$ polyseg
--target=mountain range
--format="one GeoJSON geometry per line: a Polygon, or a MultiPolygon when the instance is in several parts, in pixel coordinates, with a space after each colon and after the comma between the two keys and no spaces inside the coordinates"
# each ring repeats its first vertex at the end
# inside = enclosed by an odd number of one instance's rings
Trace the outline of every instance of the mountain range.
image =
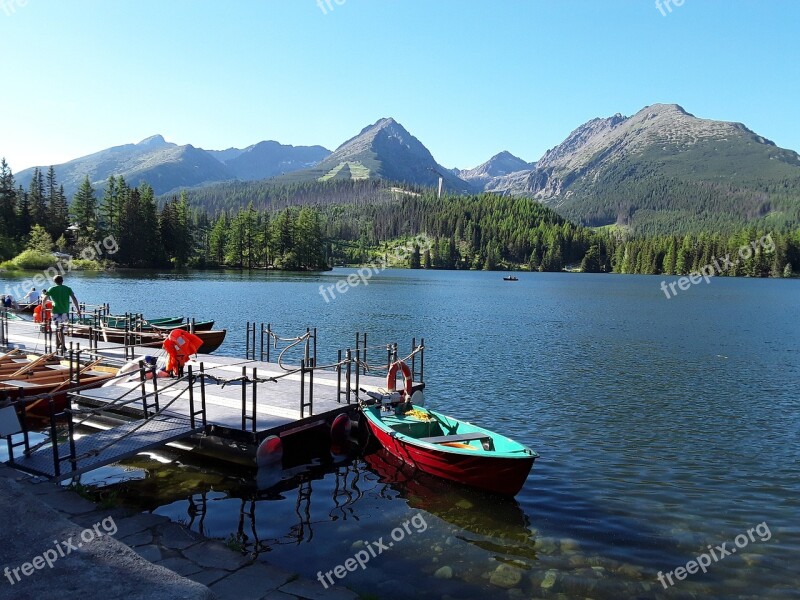
{"type": "MultiPolygon", "coordinates": [[[[110,175],[123,176],[130,185],[136,186],[142,181],[147,181],[160,196],[181,189],[232,180],[251,181],[271,178],[291,171],[308,168],[316,164],[332,153],[321,146],[298,146],[284,145],[274,141],[263,141],[243,149],[231,148],[222,151],[200,149],[189,144],[180,146],[166,141],[161,135],[154,135],[134,144],[127,144],[106,149],[53,167],[59,182],[63,183],[67,195],[72,196],[87,175],[96,189],[101,189],[110,175]]],[[[27,189],[34,172],[34,167],[17,173],[15,180],[27,189]]]]}
{"type": "MultiPolygon", "coordinates": [[[[548,151],[534,163],[502,151],[474,169],[449,169],[440,165],[425,146],[393,118],[381,118],[331,152],[320,146],[294,147],[267,140],[243,149],[211,150],[171,144],[158,134],[135,144],[114,147],[54,167],[58,178],[70,195],[86,175],[100,189],[110,174],[123,175],[132,186],[146,179],[158,194],[173,193],[180,188],[196,188],[218,182],[270,180],[269,184],[377,179],[415,186],[436,187],[440,180],[448,194],[487,192],[534,198],[574,221],[593,226],[623,226],[640,232],[655,233],[707,228],[718,230],[743,223],[800,224],[800,155],[754,133],[743,124],[697,118],[675,104],[653,104],[628,117],[619,114],[590,120],[571,132],[564,141],[548,151]]],[[[18,173],[16,180],[26,187],[32,175],[31,169],[18,173]]]]}

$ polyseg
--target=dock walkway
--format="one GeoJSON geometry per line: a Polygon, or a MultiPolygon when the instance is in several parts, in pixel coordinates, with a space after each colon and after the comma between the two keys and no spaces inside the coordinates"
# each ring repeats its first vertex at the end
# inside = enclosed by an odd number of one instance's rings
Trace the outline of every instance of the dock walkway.
{"type": "MultiPolygon", "coordinates": [[[[194,435],[211,433],[215,436],[256,444],[270,435],[282,435],[330,422],[337,414],[352,410],[362,394],[359,389],[377,391],[386,388],[386,377],[364,374],[364,365],[350,359],[346,368],[339,363],[325,367],[289,366],[269,362],[216,355],[199,355],[187,364],[182,378],[158,378],[142,382],[138,371],[129,376],[111,380],[105,386],[72,394],[73,408],[69,416],[81,422],[87,414],[117,415],[132,421],[93,435],[74,439],[74,456],[69,441],[59,444],[58,453],[60,465],[56,466],[52,447],[44,447],[14,461],[16,467],[57,479],[64,479],[158,446],[194,435]]],[[[38,334],[38,325],[24,321],[7,321],[6,345],[30,352],[42,352],[45,348],[44,335],[38,334]]],[[[100,341],[89,351],[81,345],[81,359],[103,357],[120,365],[130,356],[157,355],[164,353],[160,348],[130,347],[100,341]]],[[[67,343],[73,342],[73,347],[89,340],[67,337],[67,343]]]]}

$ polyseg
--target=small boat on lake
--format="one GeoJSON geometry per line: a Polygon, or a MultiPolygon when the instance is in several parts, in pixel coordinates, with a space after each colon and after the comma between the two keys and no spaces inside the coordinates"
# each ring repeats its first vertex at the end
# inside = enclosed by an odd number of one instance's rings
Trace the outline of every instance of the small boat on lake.
{"type": "Polygon", "coordinates": [[[505,496],[515,496],[524,484],[538,454],[529,448],[502,435],[426,408],[422,404],[421,385],[413,386],[409,368],[401,361],[391,367],[387,380],[387,393],[366,392],[372,400],[361,403],[361,411],[370,432],[384,448],[394,456],[426,473],[472,487],[505,496]],[[404,391],[395,391],[395,377],[399,368],[405,377],[404,391]]]}
{"type": "Polygon", "coordinates": [[[503,277],[503,280],[506,281],[518,281],[518,279],[516,276],[512,275],[508,276],[503,277]]]}
{"type": "Polygon", "coordinates": [[[39,302],[29,303],[25,303],[21,302],[17,304],[16,312],[21,313],[33,314],[33,313],[37,306],[39,306],[39,302]]]}

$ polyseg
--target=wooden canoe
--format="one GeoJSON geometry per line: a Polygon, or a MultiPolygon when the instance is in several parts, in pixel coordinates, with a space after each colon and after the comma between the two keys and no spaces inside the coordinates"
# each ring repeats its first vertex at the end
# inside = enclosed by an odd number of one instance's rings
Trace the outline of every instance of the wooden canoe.
{"type": "Polygon", "coordinates": [[[524,484],[538,454],[529,448],[506,437],[474,425],[416,405],[405,411],[407,403],[393,406],[362,405],[361,410],[370,432],[385,449],[397,458],[423,472],[461,484],[504,496],[515,496],[524,484]]]}
{"type": "MultiPolygon", "coordinates": [[[[159,348],[161,343],[169,336],[169,331],[156,331],[152,332],[128,332],[127,343],[154,348],[159,348]]],[[[197,353],[210,354],[221,346],[225,339],[227,330],[198,331],[194,334],[204,341],[197,353]]],[[[106,328],[99,331],[99,339],[116,344],[124,344],[126,340],[126,331],[118,329],[106,328]]],[[[84,338],[89,338],[89,326],[73,326],[71,333],[67,333],[73,337],[84,338]]]]}
{"type": "MultiPolygon", "coordinates": [[[[67,406],[67,393],[72,386],[69,382],[69,372],[57,371],[50,374],[45,374],[28,378],[0,380],[0,396],[13,401],[53,393],[54,410],[59,413],[67,406]]],[[[80,378],[79,386],[88,388],[98,387],[114,376],[113,372],[90,369],[84,372],[80,378]]],[[[49,417],[50,411],[49,398],[40,398],[25,404],[25,416],[49,417]]]]}

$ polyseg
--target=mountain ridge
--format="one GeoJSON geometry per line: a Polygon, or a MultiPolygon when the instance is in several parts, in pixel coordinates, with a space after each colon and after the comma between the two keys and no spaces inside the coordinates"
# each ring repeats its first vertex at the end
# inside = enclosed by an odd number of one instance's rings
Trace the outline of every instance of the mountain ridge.
{"type": "MultiPolygon", "coordinates": [[[[411,186],[436,188],[441,177],[445,191],[459,194],[485,192],[529,197],[558,210],[565,217],[588,226],[624,225],[635,232],[717,225],[726,219],[739,223],[768,219],[775,223],[800,223],[800,154],[781,147],[738,122],[699,119],[677,104],[652,104],[629,116],[594,117],[571,131],[562,142],[547,150],[536,162],[528,162],[504,150],[473,169],[448,169],[437,163],[429,149],[392,117],[379,118],[330,152],[321,146],[289,146],[266,140],[241,149],[208,150],[173,144],[157,134],[135,143],[112,147],[55,167],[58,178],[63,182],[63,169],[71,177],[66,191],[77,185],[85,172],[98,187],[105,181],[110,164],[123,172],[132,186],[146,178],[159,195],[231,181],[263,181],[276,186],[312,182],[376,179],[411,186]]],[[[19,177],[18,182],[26,186],[30,176],[19,177]]]]}

